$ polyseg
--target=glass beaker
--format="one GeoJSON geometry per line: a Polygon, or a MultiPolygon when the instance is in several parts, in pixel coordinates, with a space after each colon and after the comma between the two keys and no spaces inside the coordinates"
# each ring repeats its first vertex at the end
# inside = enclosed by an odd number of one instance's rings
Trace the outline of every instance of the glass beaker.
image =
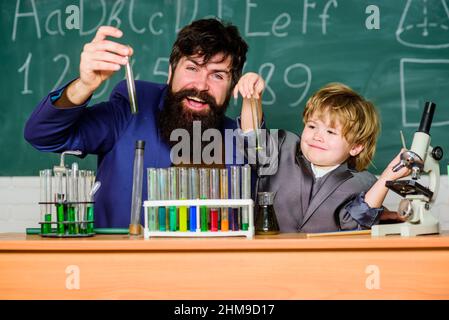
{"type": "Polygon", "coordinates": [[[255,233],[262,235],[274,235],[279,233],[280,231],[275,212],[273,204],[274,200],[275,194],[274,192],[258,192],[258,202],[257,211],[255,222],[255,233]]]}

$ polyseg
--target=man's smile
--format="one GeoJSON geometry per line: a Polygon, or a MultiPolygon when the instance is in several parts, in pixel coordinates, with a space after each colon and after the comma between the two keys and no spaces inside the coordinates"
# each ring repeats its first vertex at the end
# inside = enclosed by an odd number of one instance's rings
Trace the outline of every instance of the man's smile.
{"type": "Polygon", "coordinates": [[[202,110],[208,107],[209,105],[203,100],[197,97],[189,96],[185,98],[185,103],[184,103],[188,108],[196,110],[202,110]]]}

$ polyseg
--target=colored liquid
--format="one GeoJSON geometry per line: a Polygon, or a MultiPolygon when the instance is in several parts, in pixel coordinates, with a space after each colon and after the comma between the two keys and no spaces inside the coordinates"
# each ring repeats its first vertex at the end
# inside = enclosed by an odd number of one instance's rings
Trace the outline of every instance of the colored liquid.
{"type": "Polygon", "coordinates": [[[230,229],[234,231],[238,231],[239,229],[239,214],[240,210],[237,208],[232,208],[230,211],[230,219],[229,217],[230,223],[230,229]]]}
{"type": "Polygon", "coordinates": [[[65,232],[65,227],[63,223],[61,222],[65,221],[65,217],[66,205],[60,203],[56,205],[57,209],[57,222],[58,220],[57,226],[57,230],[58,234],[64,234],[65,232]]]}
{"type": "Polygon", "coordinates": [[[204,206],[202,207],[200,207],[200,219],[201,231],[208,231],[208,223],[207,219],[208,213],[208,208],[204,206]]]}
{"type": "Polygon", "coordinates": [[[228,231],[229,229],[229,219],[228,221],[229,212],[228,208],[222,208],[221,223],[221,231],[228,231]]]}
{"type": "Polygon", "coordinates": [[[177,229],[177,208],[172,206],[173,207],[169,207],[169,227],[170,231],[176,231],[177,229]]]}
{"type": "Polygon", "coordinates": [[[279,228],[276,216],[274,209],[272,205],[259,205],[258,212],[255,223],[255,230],[256,234],[261,234],[270,235],[279,233],[279,228]]]}
{"type": "Polygon", "coordinates": [[[93,222],[88,222],[87,225],[87,233],[89,234],[94,233],[94,207],[92,206],[88,206],[87,209],[87,220],[93,222]]]}
{"type": "Polygon", "coordinates": [[[187,231],[187,207],[183,206],[179,208],[179,231],[183,231],[183,232],[187,231]]]}
{"type": "Polygon", "coordinates": [[[154,231],[157,230],[156,212],[156,208],[152,207],[148,208],[147,207],[147,212],[149,224],[149,229],[150,231],[154,231]]]}
{"type": "Polygon", "coordinates": [[[159,207],[158,210],[159,230],[162,231],[166,231],[166,208],[164,207],[159,207]]]}
{"type": "Polygon", "coordinates": [[[210,231],[218,231],[218,209],[210,209],[211,225],[210,231]]]}
{"type": "MultiPolygon", "coordinates": [[[[47,234],[51,233],[51,223],[43,223],[45,224],[41,224],[41,233],[43,234],[47,234]]],[[[48,213],[44,215],[44,221],[47,222],[51,222],[52,217],[50,213],[49,215],[48,213]]]]}
{"type": "Polygon", "coordinates": [[[78,234],[79,232],[79,228],[78,223],[76,217],[76,209],[74,206],[70,206],[68,209],[68,220],[70,223],[68,224],[68,228],[69,234],[78,234]]]}
{"type": "Polygon", "coordinates": [[[195,206],[193,206],[189,208],[189,220],[190,230],[191,232],[195,232],[197,227],[197,214],[196,216],[197,211],[195,206]]]}

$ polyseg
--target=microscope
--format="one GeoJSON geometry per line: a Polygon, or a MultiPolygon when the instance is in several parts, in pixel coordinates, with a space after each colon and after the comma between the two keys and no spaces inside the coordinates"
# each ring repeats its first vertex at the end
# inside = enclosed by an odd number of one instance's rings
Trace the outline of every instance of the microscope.
{"type": "Polygon", "coordinates": [[[398,213],[401,217],[405,218],[406,222],[392,224],[376,225],[372,227],[372,236],[382,236],[392,234],[399,234],[404,237],[408,237],[426,234],[439,234],[439,225],[438,220],[431,215],[430,209],[435,201],[438,192],[440,175],[439,162],[443,156],[443,151],[441,147],[431,147],[429,133],[436,105],[431,102],[426,102],[418,131],[415,132],[411,148],[400,155],[400,162],[393,167],[393,171],[398,171],[404,167],[411,169],[411,180],[386,181],[386,187],[395,192],[403,197],[399,204],[398,213]],[[429,174],[429,186],[426,187],[417,182],[423,173],[429,174]]]}

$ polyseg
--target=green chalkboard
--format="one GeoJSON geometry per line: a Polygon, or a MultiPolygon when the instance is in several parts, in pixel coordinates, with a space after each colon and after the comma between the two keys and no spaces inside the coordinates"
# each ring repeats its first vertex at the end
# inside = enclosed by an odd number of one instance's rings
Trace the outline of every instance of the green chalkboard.
{"type": "MultiPolygon", "coordinates": [[[[0,102],[0,176],[36,175],[39,169],[52,167],[58,156],[36,151],[23,138],[24,123],[38,102],[51,90],[77,76],[80,53],[84,44],[92,39],[98,25],[107,24],[120,27],[125,34],[121,41],[135,47],[134,72],[136,78],[165,83],[171,46],[180,28],[198,18],[217,16],[238,26],[250,47],[245,71],[257,71],[265,77],[267,86],[263,101],[268,127],[283,128],[299,133],[302,129],[301,116],[305,102],[312,93],[328,82],[343,82],[373,101],[380,111],[383,129],[379,142],[373,172],[379,173],[401,147],[399,131],[402,129],[409,145],[420,118],[424,102],[430,100],[438,104],[431,133],[433,144],[443,145],[448,154],[447,130],[449,126],[449,13],[447,0],[214,0],[183,0],[120,1],[95,0],[89,1],[12,0],[1,1],[0,102]],[[79,29],[70,29],[73,25],[67,24],[70,11],[66,12],[69,6],[76,6],[80,11],[79,29]],[[379,13],[378,25],[371,15],[376,13],[377,8],[379,13]]],[[[124,75],[120,71],[99,89],[94,98],[94,103],[107,99],[112,88],[124,75]]],[[[239,114],[239,102],[232,102],[228,110],[230,117],[239,114]]],[[[95,157],[91,156],[83,160],[82,167],[95,167],[95,157]]]]}

